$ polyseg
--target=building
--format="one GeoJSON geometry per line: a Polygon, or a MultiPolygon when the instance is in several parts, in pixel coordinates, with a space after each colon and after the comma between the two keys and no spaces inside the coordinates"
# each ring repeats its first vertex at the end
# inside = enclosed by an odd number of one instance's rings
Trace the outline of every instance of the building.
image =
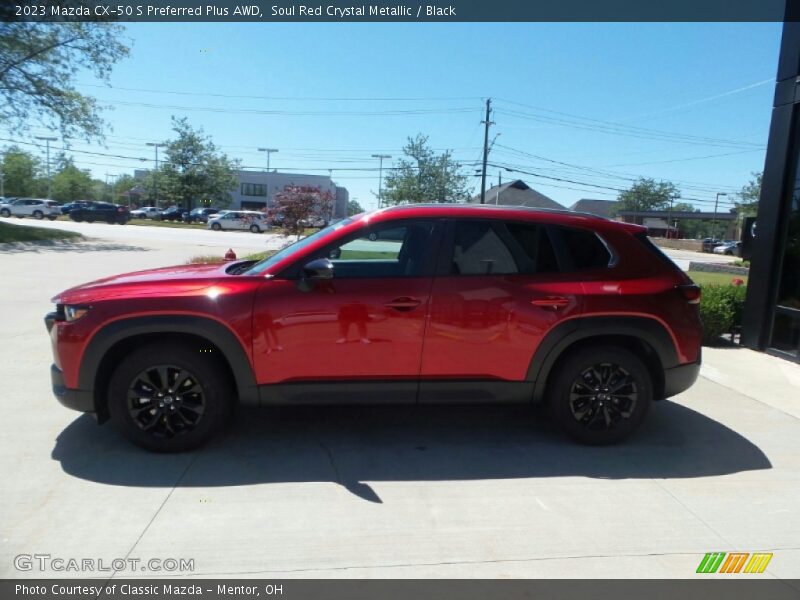
{"type": "MultiPolygon", "coordinates": [[[[790,19],[788,14],[783,29],[770,129],[760,196],[755,226],[750,227],[748,233],[752,236],[751,263],[742,327],[742,343],[746,346],[800,361],[800,21],[790,19]]],[[[787,3],[787,11],[791,10],[792,3],[787,3]]]]}
{"type": "Polygon", "coordinates": [[[571,211],[586,213],[591,214],[605,218],[614,218],[615,216],[613,209],[617,204],[617,200],[585,199],[581,199],[570,207],[571,211]]]}
{"type": "MultiPolygon", "coordinates": [[[[521,180],[515,180],[504,184],[498,185],[486,190],[485,199],[485,204],[496,204],[514,206],[522,206],[539,208],[556,209],[564,210],[565,207],[537,191],[529,187],[526,183],[521,180]]],[[[480,194],[469,200],[469,203],[480,203],[480,194]]]]}
{"type": "MultiPolygon", "coordinates": [[[[254,210],[263,210],[272,206],[276,195],[289,187],[298,187],[318,189],[322,193],[329,192],[333,199],[330,219],[347,217],[347,206],[349,195],[347,189],[336,185],[329,175],[317,175],[271,171],[247,171],[241,170],[236,172],[237,183],[231,191],[231,203],[226,207],[231,209],[254,210]]],[[[134,172],[134,178],[140,181],[147,175],[148,171],[140,169],[134,172]]]]}

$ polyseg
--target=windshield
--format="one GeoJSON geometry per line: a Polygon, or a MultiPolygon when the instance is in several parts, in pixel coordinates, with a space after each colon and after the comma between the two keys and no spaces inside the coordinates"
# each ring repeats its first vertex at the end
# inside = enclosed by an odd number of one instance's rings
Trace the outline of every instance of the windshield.
{"type": "Polygon", "coordinates": [[[320,230],[287,246],[280,250],[275,254],[264,259],[256,263],[240,274],[244,275],[259,275],[288,256],[296,252],[299,252],[320,238],[324,237],[348,224],[354,222],[352,217],[338,222],[320,230]]]}

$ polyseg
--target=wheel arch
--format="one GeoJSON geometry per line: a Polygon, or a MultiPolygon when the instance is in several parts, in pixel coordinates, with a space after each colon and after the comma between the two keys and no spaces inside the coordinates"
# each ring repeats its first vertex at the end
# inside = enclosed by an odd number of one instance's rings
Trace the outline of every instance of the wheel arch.
{"type": "Polygon", "coordinates": [[[662,399],[665,394],[665,378],[664,371],[679,364],[678,356],[672,338],[663,324],[653,318],[630,316],[613,316],[609,317],[586,317],[569,320],[553,328],[543,339],[531,361],[526,380],[534,382],[534,401],[539,402],[543,400],[548,383],[552,375],[557,372],[558,366],[573,350],[589,345],[618,345],[632,351],[644,361],[652,377],[655,399],[662,399]]]}
{"type": "Polygon", "coordinates": [[[109,381],[116,364],[132,351],[146,343],[168,339],[172,341],[179,340],[197,347],[198,351],[215,353],[233,381],[240,404],[258,404],[258,394],[255,378],[248,356],[235,334],[221,323],[204,317],[181,315],[160,315],[125,319],[112,322],[101,329],[92,337],[83,354],[79,374],[79,388],[93,392],[96,413],[101,423],[108,418],[106,393],[109,381]]]}

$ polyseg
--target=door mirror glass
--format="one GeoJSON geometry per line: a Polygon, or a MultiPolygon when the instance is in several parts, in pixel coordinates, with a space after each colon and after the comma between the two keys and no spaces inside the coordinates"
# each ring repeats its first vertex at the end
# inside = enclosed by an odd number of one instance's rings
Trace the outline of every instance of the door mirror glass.
{"type": "Polygon", "coordinates": [[[309,280],[317,281],[324,280],[329,280],[333,278],[334,274],[334,265],[328,258],[320,258],[311,261],[303,266],[303,278],[309,280]]]}

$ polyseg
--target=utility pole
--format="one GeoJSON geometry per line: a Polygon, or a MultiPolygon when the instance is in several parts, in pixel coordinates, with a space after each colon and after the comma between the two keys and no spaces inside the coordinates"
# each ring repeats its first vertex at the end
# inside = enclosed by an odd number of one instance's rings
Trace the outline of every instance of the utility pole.
{"type": "Polygon", "coordinates": [[[719,197],[722,196],[727,196],[727,193],[721,193],[717,192],[716,196],[714,208],[714,217],[712,223],[712,228],[711,235],[712,239],[716,239],[715,235],[716,229],[717,214],[719,197]]]}
{"type": "Polygon", "coordinates": [[[379,181],[378,204],[378,208],[381,208],[382,200],[382,164],[384,159],[391,159],[393,156],[386,154],[372,154],[371,157],[379,159],[379,181]]]}
{"type": "Polygon", "coordinates": [[[489,148],[489,127],[494,123],[490,121],[491,109],[491,98],[486,99],[486,118],[481,123],[485,125],[485,130],[482,167],[481,182],[481,192],[480,203],[485,204],[485,199],[487,167],[489,148]]]}
{"type": "Polygon", "coordinates": [[[270,157],[272,153],[275,153],[280,151],[278,149],[270,148],[258,148],[259,153],[260,152],[265,152],[266,154],[267,160],[266,165],[267,163],[267,172],[271,171],[270,170],[270,157]]]}
{"type": "Polygon", "coordinates": [[[158,196],[157,174],[158,170],[158,147],[165,145],[162,143],[151,143],[149,142],[145,145],[150,146],[155,148],[155,169],[153,173],[154,199],[154,203],[157,208],[159,207],[158,196]]]}
{"type": "Polygon", "coordinates": [[[52,181],[50,165],[50,154],[49,145],[50,141],[57,141],[57,137],[37,136],[34,139],[46,141],[47,172],[48,180],[48,189],[47,200],[51,199],[52,191],[52,181]]]}

